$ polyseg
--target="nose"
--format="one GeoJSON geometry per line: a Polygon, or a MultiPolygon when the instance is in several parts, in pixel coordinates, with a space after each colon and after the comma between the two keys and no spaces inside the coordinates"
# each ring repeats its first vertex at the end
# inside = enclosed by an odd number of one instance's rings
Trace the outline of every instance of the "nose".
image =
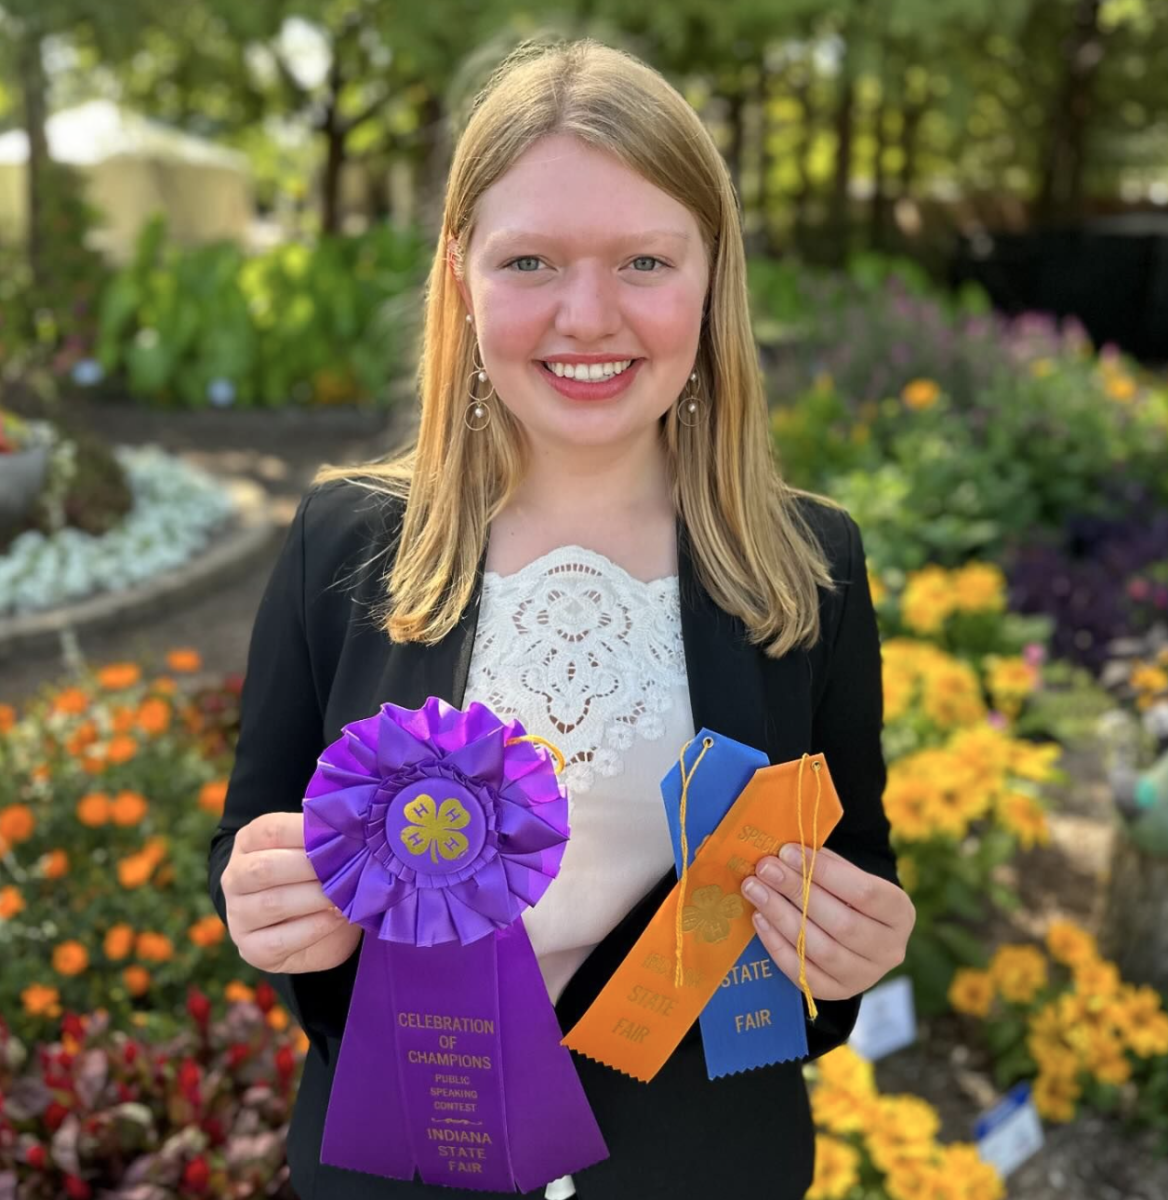
{"type": "Polygon", "coordinates": [[[583,345],[599,344],[619,331],[622,321],[619,304],[619,281],[613,277],[609,267],[599,262],[574,263],[562,285],[555,321],[556,332],[583,345]]]}

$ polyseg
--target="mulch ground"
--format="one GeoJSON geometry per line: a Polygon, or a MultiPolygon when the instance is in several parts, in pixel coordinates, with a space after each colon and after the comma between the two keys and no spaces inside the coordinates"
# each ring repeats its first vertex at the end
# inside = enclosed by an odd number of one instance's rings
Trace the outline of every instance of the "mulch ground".
{"type": "MultiPolygon", "coordinates": [[[[349,463],[377,456],[401,444],[415,415],[409,402],[389,413],[336,410],[251,412],[239,411],[159,412],[128,405],[76,401],[73,416],[116,444],[156,444],[213,473],[248,476],[267,489],[284,520],[289,520],[317,468],[324,463],[349,463]]],[[[1072,781],[1057,791],[1052,844],[1019,857],[1016,883],[1026,903],[1017,915],[994,925],[990,943],[1037,938],[1051,916],[1067,916],[1097,932],[1112,835],[1110,803],[1096,756],[1086,750],[1065,762],[1072,781]]],[[[1150,1136],[1125,1134],[1115,1120],[1086,1112],[1068,1126],[1047,1126],[1045,1148],[1009,1178],[1009,1195],[1027,1200],[1164,1200],[1168,1195],[1168,1159],[1155,1154],[1150,1136]]],[[[92,664],[129,660],[160,667],[165,651],[181,645],[199,649],[209,676],[244,670],[253,617],[282,539],[277,537],[245,574],[210,597],[184,605],[179,601],[162,617],[133,628],[82,634],[81,649],[92,664]]],[[[912,1092],[930,1101],[941,1114],[944,1140],[971,1140],[974,1119],[998,1098],[975,1038],[959,1017],[949,1016],[922,1024],[918,1043],[879,1062],[875,1072],[882,1092],[912,1092]]],[[[21,704],[45,684],[60,680],[63,667],[59,657],[44,655],[8,661],[0,675],[0,701],[21,704]]]]}

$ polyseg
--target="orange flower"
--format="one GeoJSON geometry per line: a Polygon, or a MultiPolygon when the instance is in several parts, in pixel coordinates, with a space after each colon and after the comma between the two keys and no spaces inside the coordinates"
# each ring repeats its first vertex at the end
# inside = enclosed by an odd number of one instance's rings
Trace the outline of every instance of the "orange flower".
{"type": "Polygon", "coordinates": [[[15,724],[16,720],[16,711],[12,706],[5,704],[0,704],[0,735],[9,732],[15,724]]]}
{"type": "Polygon", "coordinates": [[[310,1042],[308,1036],[304,1033],[303,1029],[298,1028],[295,1032],[294,1037],[294,1048],[297,1054],[301,1056],[306,1054],[310,1046],[310,1042]]]}
{"type": "Polygon", "coordinates": [[[71,940],[59,944],[54,948],[52,961],[54,970],[63,975],[72,976],[79,974],[89,966],[89,955],[83,944],[75,940],[71,940]]]}
{"type": "Polygon", "coordinates": [[[112,710],[112,729],[115,734],[127,734],[136,726],[136,711],[126,705],[115,705],[112,710]]]}
{"type": "Polygon", "coordinates": [[[42,763],[32,768],[30,774],[34,782],[43,782],[48,780],[51,776],[51,769],[48,764],[42,763]]]}
{"type": "Polygon", "coordinates": [[[54,1018],[61,1016],[61,1007],[59,1003],[59,993],[57,988],[38,984],[33,984],[22,991],[21,996],[24,1009],[27,1014],[34,1016],[46,1016],[54,1018]]]}
{"type": "Polygon", "coordinates": [[[130,925],[123,923],[110,927],[106,934],[103,945],[105,956],[112,961],[119,961],[127,957],[133,949],[134,933],[130,925]]]}
{"type": "Polygon", "coordinates": [[[195,945],[206,948],[219,944],[224,939],[225,929],[217,914],[202,918],[190,927],[188,933],[190,939],[195,945]]]}
{"type": "Polygon", "coordinates": [[[123,970],[122,977],[128,992],[131,996],[136,997],[143,995],[150,987],[151,979],[149,972],[141,966],[131,965],[123,970]]]}
{"type": "Polygon", "coordinates": [[[82,689],[75,687],[70,687],[62,690],[54,697],[51,707],[51,712],[75,715],[79,715],[85,712],[91,702],[88,693],[82,689]]]}
{"type": "Polygon", "coordinates": [[[153,690],[165,695],[174,695],[177,690],[177,684],[173,679],[167,676],[159,676],[153,681],[152,686],[153,690]]]}
{"type": "Polygon", "coordinates": [[[137,719],[138,726],[146,735],[157,736],[165,732],[169,726],[171,719],[171,709],[169,704],[160,698],[153,697],[145,700],[138,710],[137,719]]]}
{"type": "Polygon", "coordinates": [[[284,1009],[278,1005],[274,1005],[269,1011],[266,1016],[266,1021],[270,1028],[278,1031],[282,1031],[287,1028],[290,1022],[288,1015],[284,1009]]]}
{"type": "Polygon", "coordinates": [[[107,761],[112,764],[121,764],[134,758],[137,752],[137,743],[135,739],[126,735],[115,735],[108,744],[106,752],[107,761]]]}
{"type": "Polygon", "coordinates": [[[91,720],[86,720],[75,729],[65,744],[66,751],[73,757],[78,757],[86,748],[94,743],[98,737],[98,733],[95,723],[91,720]]]}
{"type": "Polygon", "coordinates": [[[144,961],[163,962],[169,961],[173,956],[173,947],[169,938],[162,934],[147,932],[143,932],[138,935],[136,942],[136,956],[144,961]]]}
{"type": "Polygon", "coordinates": [[[106,762],[104,757],[101,753],[87,753],[78,760],[79,766],[88,774],[97,776],[105,772],[106,762]]]}
{"type": "Polygon", "coordinates": [[[138,824],[146,814],[148,806],[145,798],[138,793],[126,790],[118,793],[110,805],[110,816],[114,824],[121,826],[132,826],[138,824]]]}
{"type": "Polygon", "coordinates": [[[238,980],[233,980],[226,985],[224,991],[225,998],[230,1002],[254,1002],[254,990],[238,980]]]}
{"type": "Polygon", "coordinates": [[[0,841],[10,844],[16,844],[28,840],[36,829],[36,820],[30,808],[23,804],[12,804],[0,810],[0,841]]]}
{"type": "Polygon", "coordinates": [[[198,804],[199,808],[215,815],[221,815],[223,811],[227,792],[227,781],[222,779],[205,783],[199,793],[198,804]]]}
{"type": "Polygon", "coordinates": [[[99,670],[97,677],[99,685],[108,690],[119,690],[131,687],[141,679],[141,672],[139,667],[131,663],[118,663],[109,665],[99,670]]]}
{"type": "Polygon", "coordinates": [[[188,648],[179,648],[168,653],[166,657],[166,664],[170,670],[178,672],[191,672],[198,671],[202,666],[202,660],[200,655],[196,650],[188,648]]]}
{"type": "Polygon", "coordinates": [[[127,890],[140,887],[148,883],[157,863],[152,857],[139,853],[120,860],[117,865],[117,872],[120,885],[127,890]]]}
{"type": "Polygon", "coordinates": [[[99,827],[107,823],[110,818],[110,799],[105,793],[94,792],[87,794],[81,798],[76,807],[76,814],[81,823],[89,827],[99,827]]]}
{"type": "Polygon", "coordinates": [[[902,391],[902,398],[907,406],[915,410],[920,410],[932,407],[936,402],[940,394],[940,389],[934,381],[927,379],[916,379],[905,385],[902,391]]]}
{"type": "Polygon", "coordinates": [[[165,839],[156,836],[148,839],[142,851],[142,854],[156,864],[166,856],[167,846],[165,839]]]}
{"type": "Polygon", "coordinates": [[[62,878],[68,873],[69,867],[68,855],[64,849],[55,849],[46,854],[42,860],[44,877],[51,880],[62,878]]]}
{"type": "Polygon", "coordinates": [[[25,904],[22,894],[14,885],[6,885],[0,889],[0,920],[8,920],[25,909],[25,904]]]}

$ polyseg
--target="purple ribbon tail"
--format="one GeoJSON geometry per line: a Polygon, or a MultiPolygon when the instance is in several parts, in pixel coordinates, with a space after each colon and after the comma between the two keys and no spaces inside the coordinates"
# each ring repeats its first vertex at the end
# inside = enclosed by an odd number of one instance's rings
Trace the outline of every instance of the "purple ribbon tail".
{"type": "Polygon", "coordinates": [[[367,933],[363,936],[356,978],[325,1119],[320,1160],[323,1164],[398,1179],[413,1179],[414,1157],[408,1140],[400,1136],[386,1136],[386,1130],[402,1131],[406,1128],[404,1096],[394,1054],[392,1035],[385,1032],[386,1000],[390,993],[388,944],[367,933]]]}
{"type": "Polygon", "coordinates": [[[503,1023],[503,1074],[514,1176],[520,1190],[526,1192],[563,1175],[579,1171],[608,1157],[608,1150],[578,1078],[569,1049],[560,1045],[562,1032],[522,921],[496,934],[500,1010],[507,1015],[503,1023]]]}

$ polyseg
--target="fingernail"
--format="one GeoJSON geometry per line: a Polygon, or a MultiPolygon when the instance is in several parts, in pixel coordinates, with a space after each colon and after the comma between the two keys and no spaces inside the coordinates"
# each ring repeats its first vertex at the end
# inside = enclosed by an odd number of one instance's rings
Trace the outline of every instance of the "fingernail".
{"type": "Polygon", "coordinates": [[[793,844],[783,847],[779,857],[790,866],[799,866],[802,859],[801,848],[793,844]]]}
{"type": "Polygon", "coordinates": [[[769,861],[760,866],[758,873],[763,880],[772,886],[777,887],[781,885],[785,877],[785,874],[781,867],[776,863],[769,861]]]}
{"type": "Polygon", "coordinates": [[[759,912],[753,913],[753,921],[756,928],[761,932],[769,932],[771,927],[769,923],[763,915],[759,912]]]}
{"type": "Polygon", "coordinates": [[[750,878],[743,883],[743,890],[748,899],[756,905],[765,903],[767,896],[766,889],[754,879],[750,878]]]}

